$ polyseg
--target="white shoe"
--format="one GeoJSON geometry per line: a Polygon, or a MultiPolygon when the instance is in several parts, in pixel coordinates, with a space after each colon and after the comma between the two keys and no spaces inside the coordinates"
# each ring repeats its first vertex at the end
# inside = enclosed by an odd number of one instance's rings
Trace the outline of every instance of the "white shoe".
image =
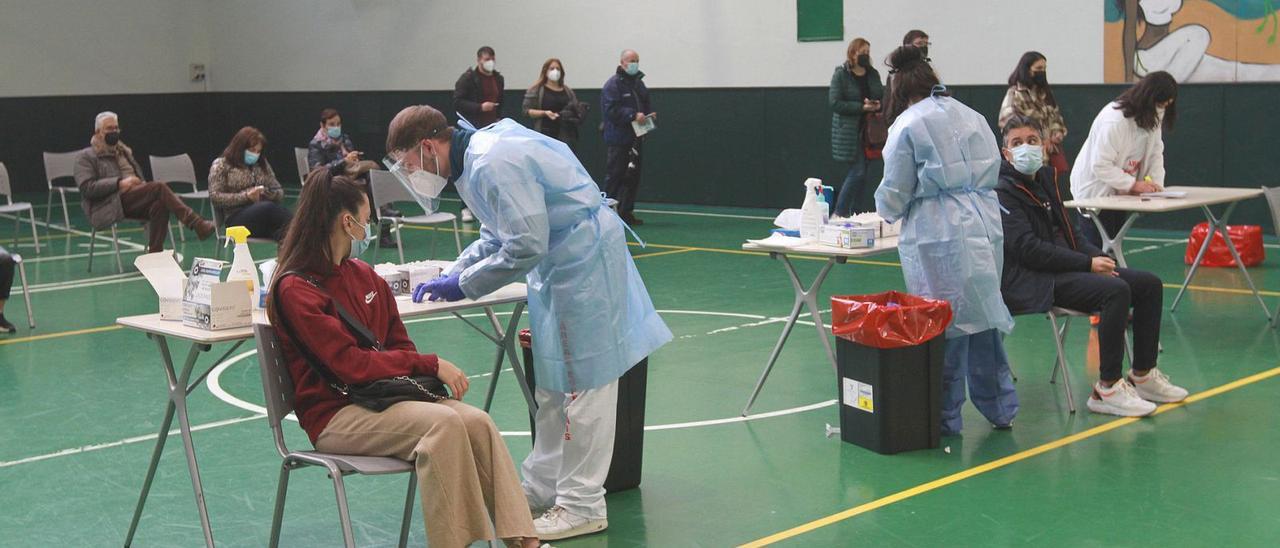
{"type": "Polygon", "coordinates": [[[1087,401],[1087,406],[1090,411],[1097,413],[1131,417],[1147,416],[1156,410],[1156,405],[1141,398],[1132,386],[1123,379],[1119,379],[1109,388],[1104,387],[1100,381],[1094,385],[1093,394],[1087,401]]]}
{"type": "Polygon", "coordinates": [[[574,514],[559,506],[554,506],[532,522],[538,537],[542,540],[557,540],[585,535],[603,531],[608,527],[607,519],[592,519],[574,514]]]}
{"type": "Polygon", "coordinates": [[[467,223],[474,221],[474,217],[468,208],[463,208],[460,215],[462,223],[467,223]]]}
{"type": "Polygon", "coordinates": [[[1152,368],[1145,376],[1138,377],[1130,373],[1127,378],[1134,388],[1139,397],[1150,402],[1164,403],[1179,402],[1187,398],[1188,394],[1187,390],[1171,383],[1168,376],[1164,374],[1156,368],[1152,368]]]}

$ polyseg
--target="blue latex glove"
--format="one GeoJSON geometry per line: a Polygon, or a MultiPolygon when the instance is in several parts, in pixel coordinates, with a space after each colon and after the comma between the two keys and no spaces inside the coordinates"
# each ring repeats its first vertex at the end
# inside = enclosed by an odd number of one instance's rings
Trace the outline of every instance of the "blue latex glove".
{"type": "Polygon", "coordinates": [[[429,300],[433,302],[442,300],[449,301],[456,301],[466,298],[459,285],[459,275],[454,275],[438,277],[428,282],[419,284],[414,290],[412,300],[416,303],[421,303],[424,297],[429,293],[429,300]]]}

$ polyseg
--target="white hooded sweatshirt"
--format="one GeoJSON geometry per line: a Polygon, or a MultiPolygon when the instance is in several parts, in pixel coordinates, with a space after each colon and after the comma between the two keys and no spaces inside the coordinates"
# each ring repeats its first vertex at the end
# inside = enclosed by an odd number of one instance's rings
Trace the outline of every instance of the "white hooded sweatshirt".
{"type": "Polygon", "coordinates": [[[1159,122],[1152,131],[1139,128],[1134,118],[1126,118],[1116,102],[1112,102],[1100,112],[1093,122],[1088,136],[1077,158],[1071,173],[1071,190],[1074,198],[1083,199],[1128,193],[1135,182],[1149,176],[1155,184],[1163,186],[1165,178],[1163,155],[1162,131],[1159,122]]]}

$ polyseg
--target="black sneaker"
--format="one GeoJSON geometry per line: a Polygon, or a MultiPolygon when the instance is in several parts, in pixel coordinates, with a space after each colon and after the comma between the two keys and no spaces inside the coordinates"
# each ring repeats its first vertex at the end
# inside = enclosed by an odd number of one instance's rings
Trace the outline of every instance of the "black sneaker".
{"type": "Polygon", "coordinates": [[[395,208],[390,205],[385,205],[380,208],[379,213],[380,216],[385,218],[392,217],[400,217],[403,215],[401,211],[395,208]]]}
{"type": "Polygon", "coordinates": [[[3,314],[0,314],[0,333],[7,334],[12,334],[17,332],[17,328],[11,323],[4,318],[3,314]]]}

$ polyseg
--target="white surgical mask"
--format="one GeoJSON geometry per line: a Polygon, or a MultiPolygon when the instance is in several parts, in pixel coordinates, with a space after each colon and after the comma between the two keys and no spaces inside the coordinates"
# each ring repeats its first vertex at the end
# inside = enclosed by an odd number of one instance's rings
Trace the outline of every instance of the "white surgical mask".
{"type": "MultiPolygon", "coordinates": [[[[432,199],[437,199],[447,184],[447,179],[439,174],[440,168],[438,155],[435,159],[436,173],[429,172],[424,169],[420,169],[410,174],[408,177],[410,184],[415,192],[432,199]]],[[[420,163],[422,163],[422,156],[420,151],[420,163]]]]}
{"type": "Polygon", "coordinates": [[[561,71],[558,69],[552,69],[547,72],[547,77],[549,81],[555,82],[559,82],[561,77],[561,71]]]}
{"type": "Polygon", "coordinates": [[[1043,167],[1043,147],[1040,145],[1024,144],[1010,149],[1012,157],[1012,164],[1017,171],[1026,175],[1033,175],[1043,167]]]}
{"type": "Polygon", "coordinates": [[[482,62],[481,66],[485,72],[490,73],[494,72],[495,66],[495,61],[491,59],[490,60],[486,60],[482,62]]]}

